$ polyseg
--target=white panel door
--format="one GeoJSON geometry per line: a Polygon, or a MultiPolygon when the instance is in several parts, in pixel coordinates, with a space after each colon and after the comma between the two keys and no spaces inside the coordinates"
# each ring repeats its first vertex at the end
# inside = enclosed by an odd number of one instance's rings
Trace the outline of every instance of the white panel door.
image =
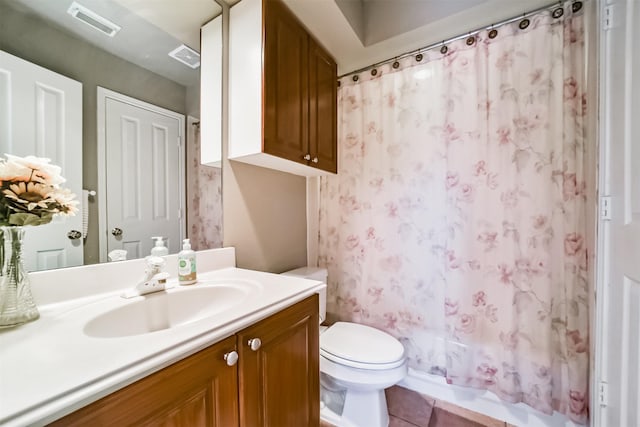
{"type": "Polygon", "coordinates": [[[602,1],[603,13],[611,17],[609,23],[613,27],[602,32],[601,72],[602,132],[600,161],[600,195],[610,197],[610,207],[601,208],[601,215],[610,215],[610,220],[601,217],[599,237],[598,279],[596,357],[597,370],[593,425],[613,427],[640,426],[640,119],[640,30],[637,24],[640,17],[640,2],[635,0],[602,1]]]}
{"type": "MultiPolygon", "coordinates": [[[[82,84],[66,77],[2,51],[0,51],[0,155],[7,153],[21,156],[32,155],[48,158],[62,169],[62,174],[68,181],[64,184],[80,199],[82,187],[82,84]]],[[[27,228],[24,249],[24,261],[28,271],[83,265],[83,238],[72,240],[67,237],[67,233],[72,230],[82,231],[82,206],[78,214],[72,217],[55,217],[51,224],[27,228]]]]}
{"type": "Polygon", "coordinates": [[[127,250],[127,260],[149,255],[153,245],[152,236],[163,236],[171,254],[178,252],[181,246],[181,170],[181,127],[184,122],[175,117],[111,98],[105,98],[105,121],[106,167],[108,252],[117,249],[127,250]]]}

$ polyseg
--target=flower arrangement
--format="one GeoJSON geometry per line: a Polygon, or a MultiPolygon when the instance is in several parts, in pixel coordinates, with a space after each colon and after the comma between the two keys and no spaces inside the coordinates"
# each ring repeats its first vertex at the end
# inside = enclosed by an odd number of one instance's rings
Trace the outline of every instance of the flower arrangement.
{"type": "Polygon", "coordinates": [[[49,159],[31,156],[21,157],[6,154],[6,159],[0,158],[0,226],[35,226],[49,223],[55,214],[66,215],[75,215],[78,210],[78,201],[74,200],[76,196],[68,189],[59,186],[66,181],[60,174],[61,168],[51,164],[49,159]]]}

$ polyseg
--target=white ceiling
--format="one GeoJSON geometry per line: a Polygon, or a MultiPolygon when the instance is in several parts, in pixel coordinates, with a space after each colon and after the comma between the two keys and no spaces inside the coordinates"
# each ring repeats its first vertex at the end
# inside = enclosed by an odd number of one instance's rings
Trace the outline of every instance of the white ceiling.
{"type": "MultiPolygon", "coordinates": [[[[287,5],[315,37],[334,57],[338,64],[338,73],[343,74],[430,44],[497,22],[552,3],[550,0],[381,0],[371,0],[382,5],[370,18],[363,14],[361,26],[367,29],[367,20],[370,19],[369,34],[363,38],[370,44],[365,45],[341,10],[335,0],[283,0],[287,5]],[[392,13],[388,11],[391,4],[396,10],[392,13]],[[420,17],[417,25],[415,19],[409,17],[420,17]]],[[[361,0],[342,0],[358,3],[361,0]]],[[[365,3],[361,9],[368,8],[365,3]]]]}
{"type": "Polygon", "coordinates": [[[364,46],[368,46],[439,20],[475,6],[488,0],[459,0],[455,1],[447,0],[397,0],[393,1],[385,0],[334,0],[345,16],[364,46]]]}
{"type": "Polygon", "coordinates": [[[151,23],[195,50],[200,51],[200,27],[221,13],[222,9],[214,0],[113,0],[140,17],[151,23]]]}
{"type": "MultiPolygon", "coordinates": [[[[550,4],[550,0],[283,0],[292,11],[335,58],[338,64],[338,73],[342,74],[472,30],[550,4]]],[[[193,84],[199,77],[199,70],[192,70],[168,58],[167,54],[182,42],[199,51],[199,27],[221,13],[221,7],[213,0],[76,0],[81,4],[92,9],[122,26],[122,30],[113,40],[70,18],[66,11],[72,0],[8,0],[9,3],[21,4],[46,19],[52,20],[77,36],[84,38],[104,49],[184,85],[193,84]]],[[[232,5],[238,0],[222,0],[232,5]]]]}
{"type": "Polygon", "coordinates": [[[168,53],[183,43],[196,50],[200,51],[200,26],[221,13],[221,7],[213,0],[75,0],[81,4],[123,28],[113,37],[108,37],[72,17],[66,12],[73,0],[0,0],[18,10],[35,14],[49,23],[117,56],[186,86],[199,85],[199,70],[193,70],[169,57],[168,53]]]}

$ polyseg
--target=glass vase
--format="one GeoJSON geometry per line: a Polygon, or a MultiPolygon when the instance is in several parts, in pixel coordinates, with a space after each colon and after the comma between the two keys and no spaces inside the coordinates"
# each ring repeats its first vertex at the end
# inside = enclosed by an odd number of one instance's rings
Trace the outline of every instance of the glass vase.
{"type": "Polygon", "coordinates": [[[0,231],[0,328],[5,328],[17,326],[39,318],[39,314],[31,293],[29,277],[22,261],[22,252],[25,229],[19,226],[1,226],[0,231]]]}

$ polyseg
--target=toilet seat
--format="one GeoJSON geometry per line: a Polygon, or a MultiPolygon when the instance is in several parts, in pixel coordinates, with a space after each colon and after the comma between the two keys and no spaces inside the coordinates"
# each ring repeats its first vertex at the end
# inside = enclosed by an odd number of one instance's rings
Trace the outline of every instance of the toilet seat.
{"type": "Polygon", "coordinates": [[[327,359],[342,365],[361,369],[374,370],[384,370],[391,369],[401,366],[405,361],[404,348],[400,342],[389,334],[374,328],[363,325],[347,322],[337,322],[322,333],[320,337],[320,354],[327,359]]]}

